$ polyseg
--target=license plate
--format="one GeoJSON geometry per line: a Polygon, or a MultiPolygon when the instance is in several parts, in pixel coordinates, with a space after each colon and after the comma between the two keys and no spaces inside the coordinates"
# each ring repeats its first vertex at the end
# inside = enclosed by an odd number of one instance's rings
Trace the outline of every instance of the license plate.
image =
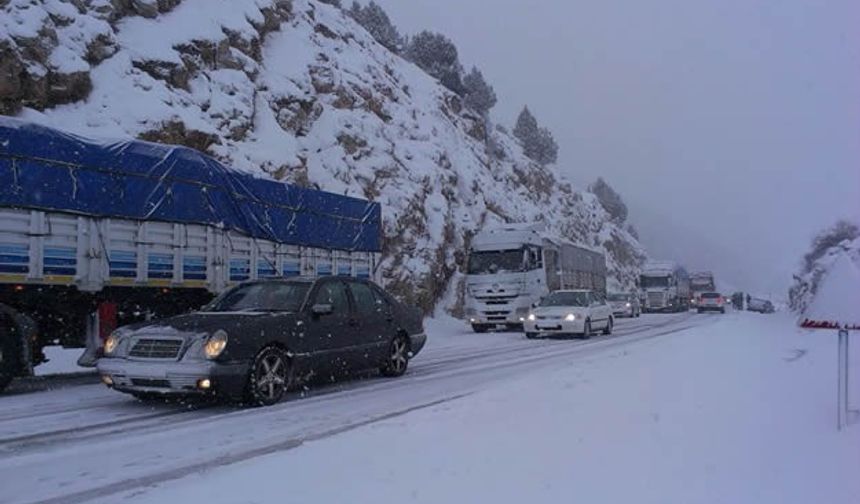
{"type": "Polygon", "coordinates": [[[539,330],[559,330],[562,328],[561,327],[557,325],[555,326],[537,326],[535,327],[539,330]]]}

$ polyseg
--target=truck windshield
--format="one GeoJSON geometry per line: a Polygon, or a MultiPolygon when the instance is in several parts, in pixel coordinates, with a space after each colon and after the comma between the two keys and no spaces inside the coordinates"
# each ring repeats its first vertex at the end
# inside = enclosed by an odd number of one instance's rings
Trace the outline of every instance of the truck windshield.
{"type": "Polygon", "coordinates": [[[640,280],[640,284],[642,288],[664,287],[668,287],[669,283],[669,276],[647,276],[643,275],[640,280]]]}
{"type": "Polygon", "coordinates": [[[587,292],[553,292],[540,301],[539,306],[570,306],[583,307],[588,306],[589,301],[587,292]]]}
{"type": "Polygon", "coordinates": [[[215,300],[203,310],[213,312],[240,311],[258,311],[262,312],[277,311],[297,311],[303,303],[309,287],[308,283],[288,282],[270,282],[266,283],[254,283],[236,287],[215,300]]]}
{"type": "Polygon", "coordinates": [[[474,251],[470,253],[468,265],[468,274],[491,274],[503,272],[518,272],[523,271],[523,259],[524,255],[522,249],[516,249],[514,250],[490,251],[474,251]]]}

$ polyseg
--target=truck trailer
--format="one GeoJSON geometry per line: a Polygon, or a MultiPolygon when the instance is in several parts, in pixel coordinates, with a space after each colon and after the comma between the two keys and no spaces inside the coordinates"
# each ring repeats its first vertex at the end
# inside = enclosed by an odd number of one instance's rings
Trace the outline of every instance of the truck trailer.
{"type": "Polygon", "coordinates": [[[0,391],[13,377],[31,375],[35,366],[44,361],[43,347],[50,345],[87,349],[78,364],[94,366],[103,340],[118,326],[142,320],[170,316],[199,308],[225,289],[244,281],[271,277],[341,275],[375,278],[381,250],[382,225],[380,204],[260,178],[229,168],[194,149],[139,141],[99,142],[31,123],[0,117],[0,391]]]}
{"type": "Polygon", "coordinates": [[[603,254],[545,233],[541,225],[527,224],[507,224],[482,231],[472,238],[466,272],[465,313],[469,323],[475,332],[482,332],[501,326],[511,329],[520,329],[532,305],[550,292],[560,289],[590,289],[606,295],[607,268],[603,254]]]}
{"type": "Polygon", "coordinates": [[[640,277],[640,298],[644,312],[679,312],[688,310],[690,306],[690,279],[685,269],[674,262],[651,262],[644,265],[640,277]]]}

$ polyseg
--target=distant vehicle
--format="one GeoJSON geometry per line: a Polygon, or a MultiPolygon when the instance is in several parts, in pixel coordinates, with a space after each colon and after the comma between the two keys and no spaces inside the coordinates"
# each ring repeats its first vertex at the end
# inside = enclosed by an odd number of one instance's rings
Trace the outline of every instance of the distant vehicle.
{"type": "Polygon", "coordinates": [[[748,303],[747,308],[748,311],[761,313],[766,314],[773,313],[775,310],[775,308],[771,301],[758,298],[751,298],[748,303]]]}
{"type": "Polygon", "coordinates": [[[606,297],[613,310],[613,315],[616,317],[639,317],[641,314],[641,305],[638,295],[634,293],[611,293],[606,297]]]}
{"type": "Polygon", "coordinates": [[[690,276],[691,304],[693,306],[697,305],[702,294],[706,292],[713,292],[717,290],[713,273],[709,271],[694,272],[690,276]]]}
{"type": "Polygon", "coordinates": [[[258,178],[227,167],[193,149],[132,140],[108,143],[88,140],[72,134],[10,118],[0,117],[0,366],[0,390],[14,377],[31,375],[35,366],[46,361],[42,348],[49,345],[88,349],[78,364],[94,366],[106,339],[117,326],[190,312],[242,281],[277,277],[343,275],[372,279],[377,273],[381,249],[381,209],[378,203],[258,178]]]}
{"type": "Polygon", "coordinates": [[[524,326],[526,337],[532,339],[542,336],[555,335],[579,335],[584,339],[590,338],[595,330],[601,330],[603,334],[608,335],[612,333],[614,319],[611,308],[601,293],[590,290],[558,290],[543,298],[532,310],[527,317],[524,326]]]}
{"type": "Polygon", "coordinates": [[[717,311],[724,314],[726,311],[726,300],[719,292],[703,292],[700,296],[699,301],[696,307],[698,313],[702,313],[706,311],[717,311]]]}
{"type": "Polygon", "coordinates": [[[508,224],[503,226],[486,230],[475,235],[472,240],[467,263],[465,314],[474,332],[483,332],[501,326],[511,329],[521,329],[532,304],[553,291],[561,289],[589,289],[603,294],[606,290],[606,262],[602,254],[545,233],[540,225],[508,224]]]}
{"type": "Polygon", "coordinates": [[[690,282],[688,274],[684,268],[672,262],[652,262],[645,265],[642,270],[640,277],[640,296],[644,312],[679,312],[688,310],[690,305],[690,282]]]}
{"type": "Polygon", "coordinates": [[[104,383],[113,389],[143,398],[161,395],[212,395],[253,405],[273,405],[302,376],[336,374],[378,367],[384,376],[400,376],[406,372],[409,360],[421,350],[426,340],[420,310],[402,305],[371,281],[347,277],[301,278],[253,281],[229,289],[198,312],[120,328],[109,337],[105,345],[105,356],[98,361],[97,367],[104,383]]]}

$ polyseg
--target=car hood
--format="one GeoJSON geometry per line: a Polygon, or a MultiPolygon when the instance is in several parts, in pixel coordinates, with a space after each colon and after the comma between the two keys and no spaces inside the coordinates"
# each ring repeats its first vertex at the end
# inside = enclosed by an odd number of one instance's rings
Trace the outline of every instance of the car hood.
{"type": "Polygon", "coordinates": [[[153,321],[140,323],[122,327],[118,331],[122,337],[135,336],[144,336],[183,337],[185,338],[211,334],[219,330],[225,330],[229,335],[244,331],[274,317],[281,319],[290,319],[278,323],[288,323],[297,317],[293,312],[196,312],[153,321]]]}

